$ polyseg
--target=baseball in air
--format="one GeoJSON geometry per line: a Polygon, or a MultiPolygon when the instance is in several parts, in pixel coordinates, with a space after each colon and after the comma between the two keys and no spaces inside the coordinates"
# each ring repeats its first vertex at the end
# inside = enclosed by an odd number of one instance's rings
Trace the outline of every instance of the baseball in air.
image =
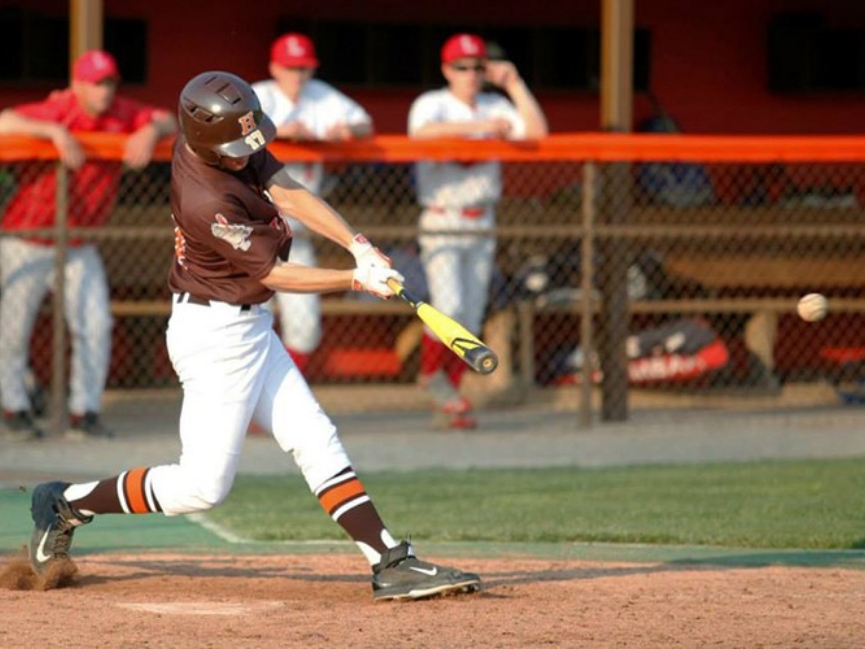
{"type": "Polygon", "coordinates": [[[827,315],[828,303],[826,297],[818,293],[811,293],[804,296],[799,300],[797,308],[799,316],[804,320],[808,322],[815,322],[823,319],[827,315]]]}

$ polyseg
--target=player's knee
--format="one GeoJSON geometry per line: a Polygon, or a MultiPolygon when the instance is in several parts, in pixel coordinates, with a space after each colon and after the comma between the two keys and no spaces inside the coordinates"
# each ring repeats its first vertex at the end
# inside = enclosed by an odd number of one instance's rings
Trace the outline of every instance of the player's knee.
{"type": "Polygon", "coordinates": [[[220,482],[212,481],[201,481],[195,485],[190,495],[202,511],[211,509],[221,504],[226,498],[230,490],[230,484],[227,485],[220,482]]]}

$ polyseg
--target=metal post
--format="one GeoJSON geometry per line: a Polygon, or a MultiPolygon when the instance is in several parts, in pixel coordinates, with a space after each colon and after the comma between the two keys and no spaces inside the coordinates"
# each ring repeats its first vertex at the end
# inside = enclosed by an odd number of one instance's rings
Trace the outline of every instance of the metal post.
{"type": "Polygon", "coordinates": [[[67,385],[66,370],[66,335],[64,315],[65,295],[65,271],[69,238],[67,225],[68,219],[69,176],[68,170],[59,160],[56,164],[56,209],[54,234],[55,268],[53,290],[52,315],[53,337],[52,346],[51,423],[51,432],[57,436],[62,435],[67,423],[66,402],[67,385]]]}
{"type": "MultiPolygon", "coordinates": [[[[604,378],[601,388],[602,396],[602,418],[606,421],[619,421],[628,419],[628,382],[625,346],[629,323],[627,287],[627,248],[621,240],[604,239],[599,247],[600,257],[598,272],[598,283],[602,296],[600,308],[597,350],[604,378]]],[[[602,0],[601,80],[601,126],[604,131],[627,132],[631,130],[633,114],[633,56],[634,0],[602,0]]],[[[629,219],[630,205],[630,176],[627,163],[615,163],[604,167],[602,175],[603,188],[599,213],[601,221],[606,225],[625,223],[629,219]]]]}
{"type": "Polygon", "coordinates": [[[580,312],[581,324],[580,344],[583,351],[583,362],[581,370],[580,415],[580,426],[584,428],[592,427],[592,363],[594,344],[593,338],[594,300],[594,224],[596,212],[596,204],[597,168],[594,162],[588,161],[583,164],[582,201],[582,226],[583,234],[581,242],[581,291],[580,312]]]}

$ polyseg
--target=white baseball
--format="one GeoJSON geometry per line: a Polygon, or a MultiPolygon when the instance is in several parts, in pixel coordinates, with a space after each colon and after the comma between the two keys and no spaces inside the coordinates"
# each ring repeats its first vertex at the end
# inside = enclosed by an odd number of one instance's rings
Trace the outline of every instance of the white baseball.
{"type": "Polygon", "coordinates": [[[808,322],[815,322],[821,320],[826,316],[828,308],[828,301],[824,295],[817,293],[811,293],[802,297],[799,301],[797,307],[798,313],[801,318],[808,322]]]}

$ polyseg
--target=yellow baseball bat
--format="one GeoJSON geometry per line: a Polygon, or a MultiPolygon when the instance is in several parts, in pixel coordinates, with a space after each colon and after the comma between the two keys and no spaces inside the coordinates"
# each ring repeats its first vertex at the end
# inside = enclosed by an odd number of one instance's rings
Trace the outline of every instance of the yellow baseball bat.
{"type": "Polygon", "coordinates": [[[390,279],[387,283],[394,293],[410,305],[421,319],[435,335],[474,370],[481,374],[488,374],[494,371],[498,365],[498,357],[492,350],[457,321],[409,293],[403,285],[394,279],[390,279]]]}

